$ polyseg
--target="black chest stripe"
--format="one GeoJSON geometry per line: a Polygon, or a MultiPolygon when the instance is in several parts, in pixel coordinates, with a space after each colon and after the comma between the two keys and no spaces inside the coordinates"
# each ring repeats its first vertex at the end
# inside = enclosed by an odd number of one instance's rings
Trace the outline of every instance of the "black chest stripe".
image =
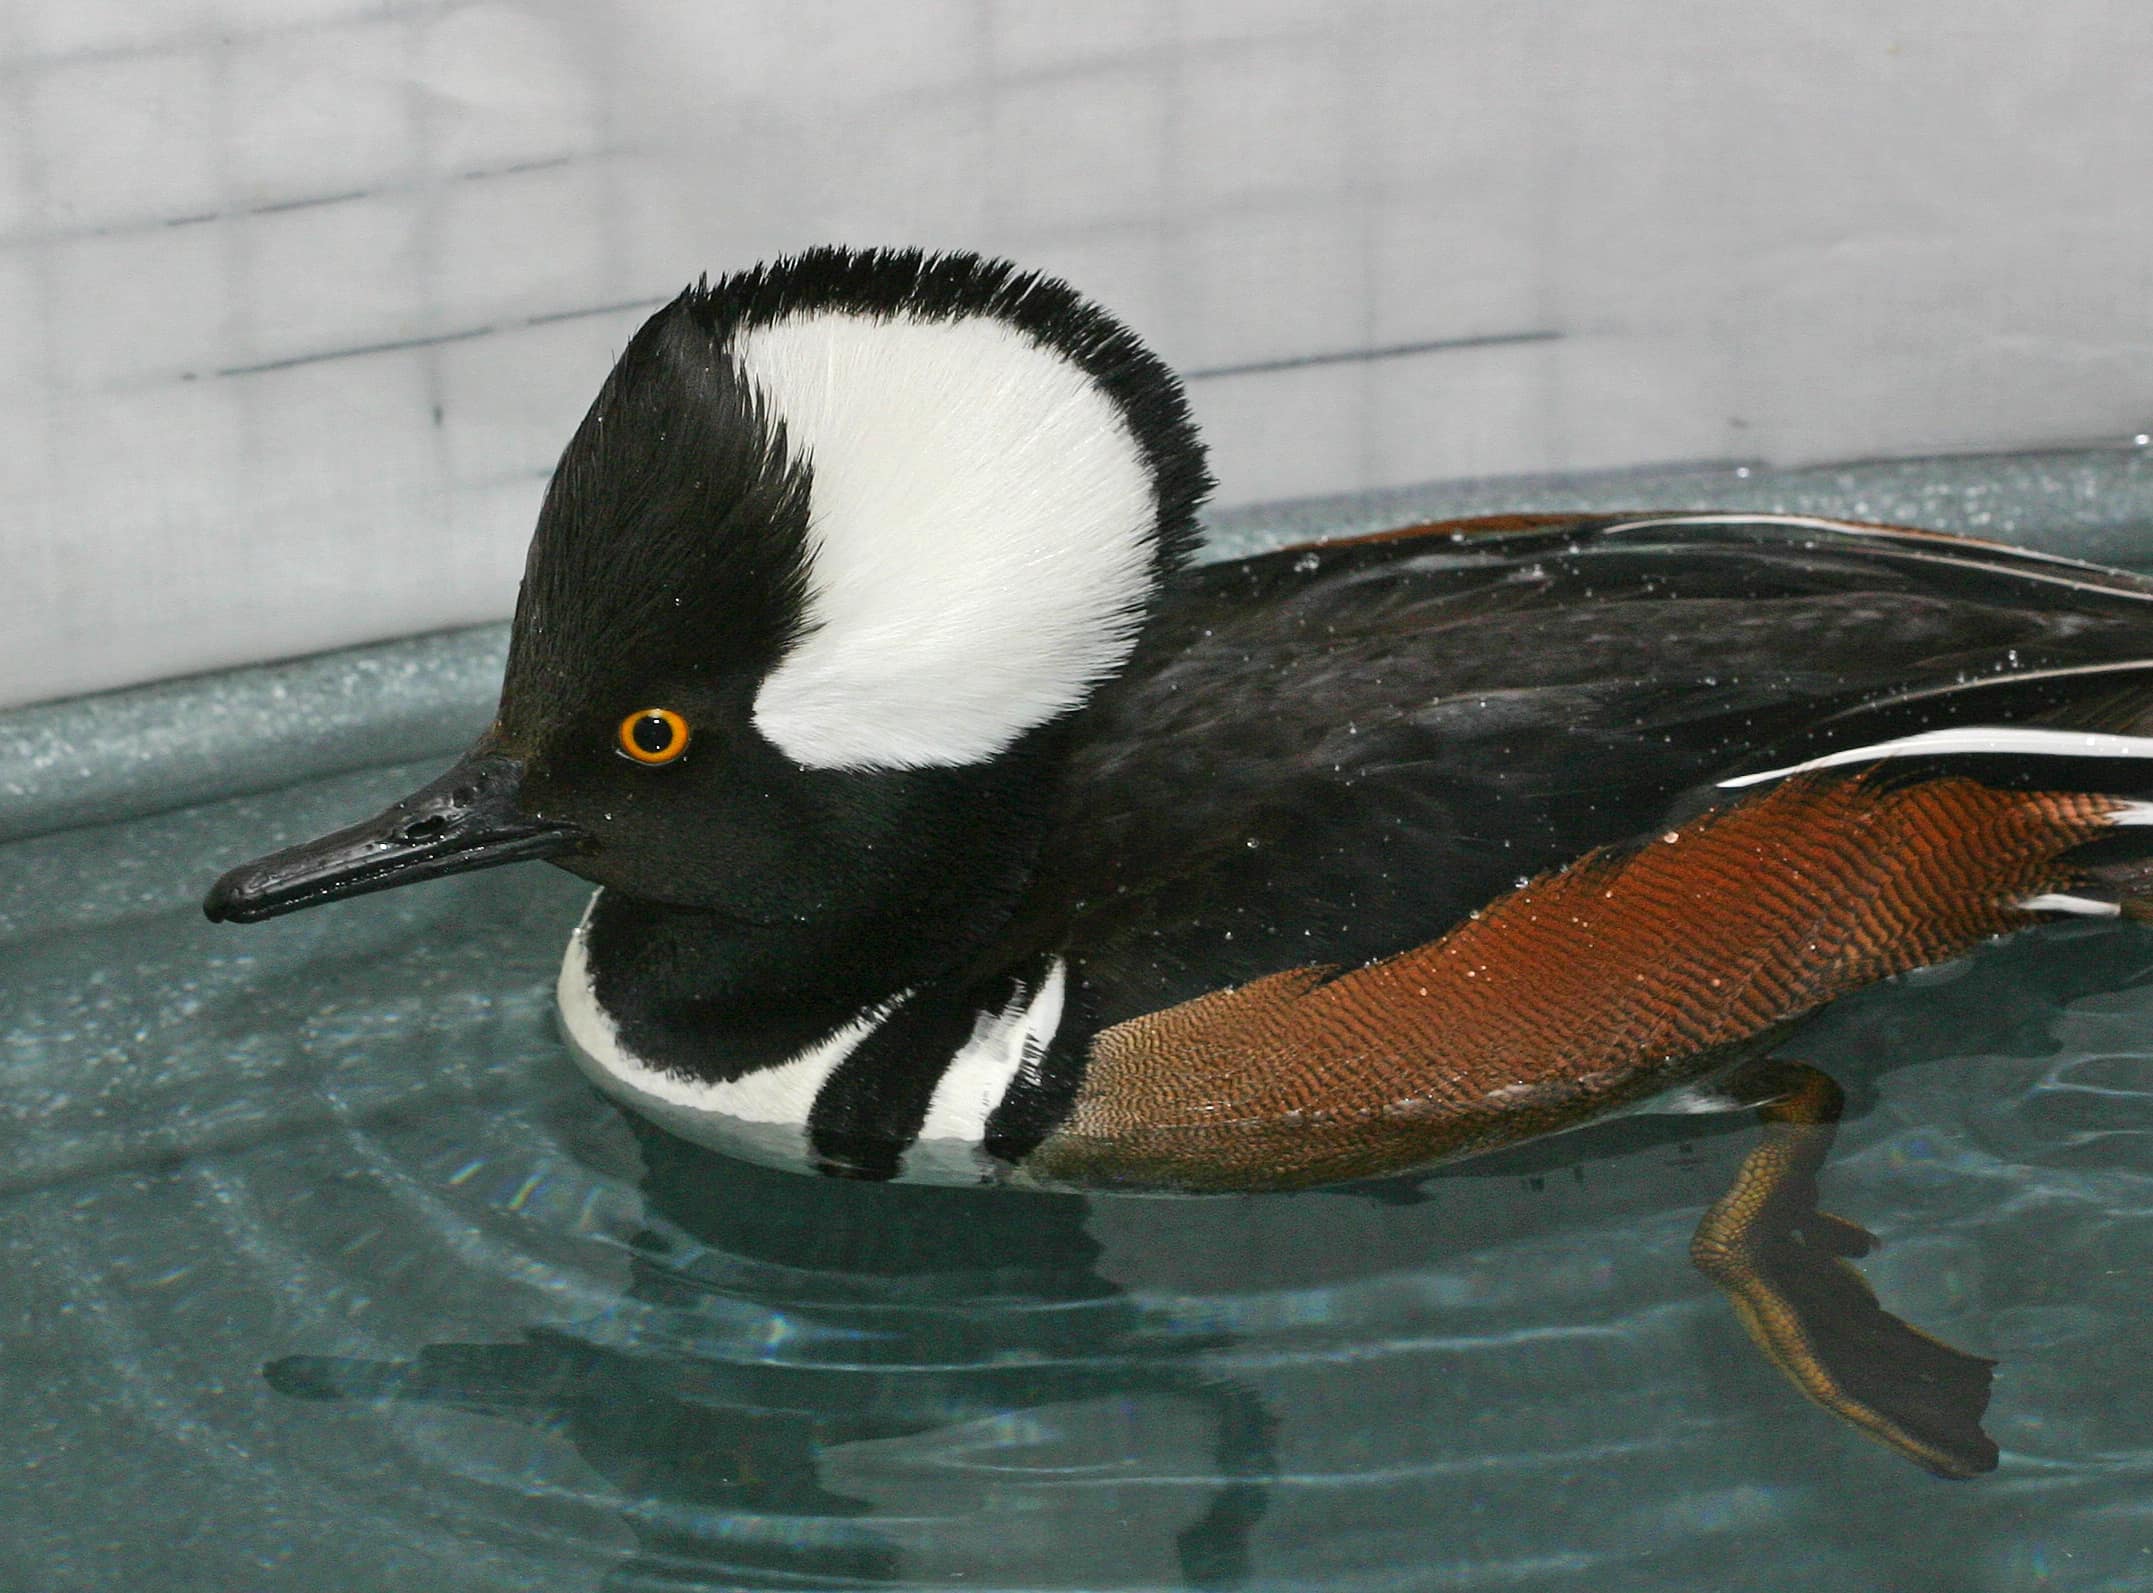
{"type": "Polygon", "coordinates": [[[981,1018],[1033,1000],[1047,976],[1048,963],[1044,959],[963,989],[932,985],[916,993],[859,1043],[829,1076],[815,1098],[807,1125],[812,1158],[818,1171],[831,1176],[880,1181],[898,1176],[905,1153],[917,1139],[941,1079],[972,1038],[981,1018]]]}
{"type": "Polygon", "coordinates": [[[1036,1148],[1069,1114],[1084,1073],[1097,1022],[1090,993],[1085,988],[1080,967],[1073,960],[1067,970],[1062,1021],[1042,1052],[1035,1046],[1029,1047],[1022,1067],[987,1122],[983,1149],[996,1160],[1015,1165],[1036,1148]]]}

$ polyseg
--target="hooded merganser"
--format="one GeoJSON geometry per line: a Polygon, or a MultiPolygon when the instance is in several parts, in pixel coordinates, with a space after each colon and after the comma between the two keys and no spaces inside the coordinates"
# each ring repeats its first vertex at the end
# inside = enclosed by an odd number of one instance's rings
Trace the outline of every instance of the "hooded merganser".
{"type": "MultiPolygon", "coordinates": [[[[1697,1253],[1783,1367],[1820,1377],[1774,1312],[1845,1287],[1865,1238],[1806,1199],[1838,1102],[1821,1074],[1761,1058],[1793,1023],[1843,993],[2056,915],[2136,915],[2153,819],[2153,581],[2025,551],[1924,531],[1779,515],[1517,516],[1406,529],[1193,565],[1207,470],[1177,381],[1126,329],[1060,283],[970,256],[824,249],[688,290],[637,331],[563,456],[536,523],[495,724],[448,774],[368,822],[228,872],[204,904],[211,918],[248,920],[454,871],[543,856],[601,886],[569,943],[558,994],[570,1047],[598,1085],[685,1137],[743,1156],[850,1177],[1162,1191],[1282,1189],[1405,1171],[1578,1125],[1676,1089],[1764,1111],[1768,1138],[1700,1234],[1697,1253]],[[1791,1201],[1806,1213],[1791,1261],[1764,1226],[1791,1201]]],[[[1938,1471],[1982,1469],[1903,1411],[1863,1423],[1938,1471]]]]}

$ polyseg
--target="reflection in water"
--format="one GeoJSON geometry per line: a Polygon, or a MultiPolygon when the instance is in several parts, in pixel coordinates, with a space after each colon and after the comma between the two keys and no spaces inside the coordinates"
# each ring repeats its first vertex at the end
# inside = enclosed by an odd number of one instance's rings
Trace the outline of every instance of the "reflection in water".
{"type": "Polygon", "coordinates": [[[1249,1533],[1264,1512],[1273,1466],[1271,1417],[1249,1389],[1206,1372],[1201,1359],[1227,1342],[1224,1335],[1156,1331],[1130,1299],[1097,1273],[1083,1198],[828,1182],[717,1158],[631,1119],[643,1151],[645,1211],[624,1299],[598,1319],[528,1329],[518,1343],[437,1343],[407,1363],[291,1355],[264,1368],[272,1388],[291,1397],[426,1402],[543,1427],[565,1437],[618,1491],[638,1548],[603,1584],[614,1589],[874,1586],[903,1577],[899,1543],[866,1522],[872,1505],[823,1483],[832,1448],[1085,1399],[1158,1397],[1192,1402],[1212,1425],[1215,1477],[1206,1509],[1174,1545],[1184,1578],[1198,1587],[1231,1587],[1247,1577],[1249,1533]]]}
{"type": "MultiPolygon", "coordinates": [[[[268,1374],[286,1396],[411,1402],[520,1421],[571,1441],[634,1538],[609,1587],[842,1587],[925,1581],[1110,1586],[1172,1583],[1361,1586],[1367,1565],[1438,1567],[1455,1586],[1720,1586],[1730,1521],[1806,1565],[1821,1555],[1845,1586],[1900,1586],[1950,1532],[1952,1556],[2000,1553],[1993,1482],[1948,1491],[1813,1413],[1757,1361],[1726,1308],[1681,1259],[1696,1218],[1773,1139],[1747,1115],[1629,1118],[1410,1181],[1242,1202],[1098,1200],[831,1183],[715,1159],[624,1118],[567,1083],[558,1116],[528,1095],[458,1116],[430,1110],[368,1150],[375,1175],[411,1173],[415,1206],[453,1227],[484,1223],[491,1256],[605,1278],[606,1308],[496,1344],[436,1344],[404,1363],[293,1356],[268,1374]],[[501,1219],[454,1169],[475,1145],[496,1146],[514,1174],[567,1154],[566,1193],[501,1219]],[[598,1231],[573,1222],[594,1177],[640,1210],[601,1242],[632,1245],[627,1271],[577,1260],[598,1231]],[[641,1140],[641,1197],[588,1130],[641,1140]],[[1273,1481],[1271,1410],[1291,1422],[1291,1476],[1273,1481]],[[1161,1465],[1147,1422],[1209,1451],[1161,1465]],[[1845,1511],[1862,1525],[1820,1547],[1812,1522],[1845,1511]],[[1535,1544],[1576,1554],[1574,1575],[1549,1575],[1535,1544]],[[1214,1376],[1227,1361],[1249,1368],[1265,1399],[1214,1376]],[[1132,1414],[1110,1438],[1081,1423],[1132,1414]]],[[[2012,1362],[1996,1432],[2009,1449],[2002,1487],[2034,1466],[2091,1498],[2136,1499],[2145,1465],[2127,1351],[2132,1317],[2107,1279],[2138,1274],[2130,1226],[2108,1220],[2141,1186],[2088,1195],[2075,1175],[2028,1186],[2009,1169],[2061,1153],[2026,1115],[2028,1068],[1981,1051],[2054,1052],[2058,1006],[2146,976],[2122,936],[2111,942],[2024,940],[1988,957],[1981,977],[1848,1002],[1802,1034],[1801,1049],[1850,1085],[1855,1132],[1821,1168],[1828,1132],[1790,1122],[1771,1226],[1748,1233],[1760,1283],[1831,1319],[1817,1336],[1825,1367],[1851,1395],[1906,1422],[1924,1414],[1846,1358],[1870,1345],[1920,1350],[1839,1263],[1860,1241],[1816,1204],[1887,1233],[1883,1265],[1863,1260],[1890,1311],[2012,1362]],[[2095,1301],[2067,1351],[1988,1331],[1996,1300],[2095,1301]],[[1945,1275],[1967,1254],[1995,1269],[2041,1264],[2033,1283],[1951,1282],[1945,1275]],[[2050,1396],[2065,1368],[2104,1368],[2106,1403],[2050,1396]],[[1998,1199],[2030,1187],[2072,1190],[2067,1199],[1998,1199]],[[1916,1128],[1946,1148],[1909,1164],[1916,1128]]],[[[449,1496],[475,1467],[460,1438],[447,1468],[430,1451],[412,1489],[449,1496]]],[[[1970,1428],[1988,1383],[1983,1363],[1933,1385],[1970,1428]]],[[[340,1142],[268,1189],[314,1188],[356,1151],[340,1142]]],[[[282,1224],[318,1252],[341,1236],[296,1203],[282,1224]]],[[[365,1532],[418,1535],[402,1495],[389,1516],[367,1501],[365,1532]]],[[[2118,1048],[2142,1032],[2142,1004],[2113,1010],[2118,1048]]],[[[556,1561],[541,1586],[588,1586],[593,1574],[556,1561]]],[[[434,1320],[469,1315],[406,1283],[434,1320]]],[[[330,1475],[361,1448],[327,1432],[330,1475]]],[[[2113,1096],[2085,1121],[2114,1126],[2113,1096]]]]}

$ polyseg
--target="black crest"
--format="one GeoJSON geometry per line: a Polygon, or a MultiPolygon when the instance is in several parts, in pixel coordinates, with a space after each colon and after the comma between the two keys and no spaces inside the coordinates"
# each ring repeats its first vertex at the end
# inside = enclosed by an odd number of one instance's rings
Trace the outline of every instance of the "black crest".
{"type": "Polygon", "coordinates": [[[704,670],[760,672],[776,661],[803,623],[806,599],[808,484],[806,473],[788,458],[783,436],[721,348],[692,315],[686,293],[646,322],[630,341],[561,458],[542,505],[527,560],[503,692],[503,720],[512,734],[571,703],[610,699],[614,688],[669,673],[687,661],[704,670]]]}
{"type": "Polygon", "coordinates": [[[721,343],[740,331],[802,313],[828,310],[929,320],[984,316],[1014,327],[1063,354],[1094,379],[1119,407],[1142,450],[1157,494],[1161,573],[1188,560],[1197,542],[1196,513],[1213,485],[1179,379],[1125,325],[1057,279],[968,253],[932,255],[917,249],[852,250],[826,246],[700,285],[678,302],[721,343]]]}
{"type": "Polygon", "coordinates": [[[508,724],[561,703],[588,700],[692,654],[700,668],[760,675],[776,663],[804,625],[807,555],[807,469],[789,455],[781,421],[766,413],[727,353],[738,333],[791,316],[822,311],[931,320],[990,316],[1061,352],[1095,380],[1121,410],[1151,473],[1157,505],[1156,565],[1160,575],[1188,561],[1197,540],[1195,515],[1212,484],[1179,381],[1127,328],[1059,281],[969,254],[822,248],[692,287],[651,317],[631,340],[559,462],[531,544],[503,701],[508,724]]]}

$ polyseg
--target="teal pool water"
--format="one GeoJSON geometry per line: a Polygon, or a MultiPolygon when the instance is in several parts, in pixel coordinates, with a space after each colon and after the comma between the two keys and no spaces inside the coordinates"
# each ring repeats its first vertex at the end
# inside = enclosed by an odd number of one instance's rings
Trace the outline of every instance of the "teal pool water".
{"type": "Polygon", "coordinates": [[[1685,1259],[1690,1230],[1754,1135],[1742,1121],[1637,1118],[1414,1183],[1291,1196],[1173,1202],[839,1184],[725,1162],[639,1126],[586,1088],[552,1032],[551,978],[586,887],[537,865],[344,903],[242,931],[202,922],[195,903],[221,865],[369,812],[416,783],[463,734],[498,639],[486,633],[18,717],[0,857],[0,1395],[0,1585],[24,1589],[1252,1588],[1257,1589],[2145,1589],[2153,1570],[2153,929],[2069,925],[1843,1002],[1785,1048],[1832,1071],[1852,1101],[1823,1195],[1884,1239],[1864,1270],[1894,1311],[2001,1366],[1987,1425],[2005,1451],[1994,1476],[1938,1482],[1796,1398],[1685,1259]]]}

